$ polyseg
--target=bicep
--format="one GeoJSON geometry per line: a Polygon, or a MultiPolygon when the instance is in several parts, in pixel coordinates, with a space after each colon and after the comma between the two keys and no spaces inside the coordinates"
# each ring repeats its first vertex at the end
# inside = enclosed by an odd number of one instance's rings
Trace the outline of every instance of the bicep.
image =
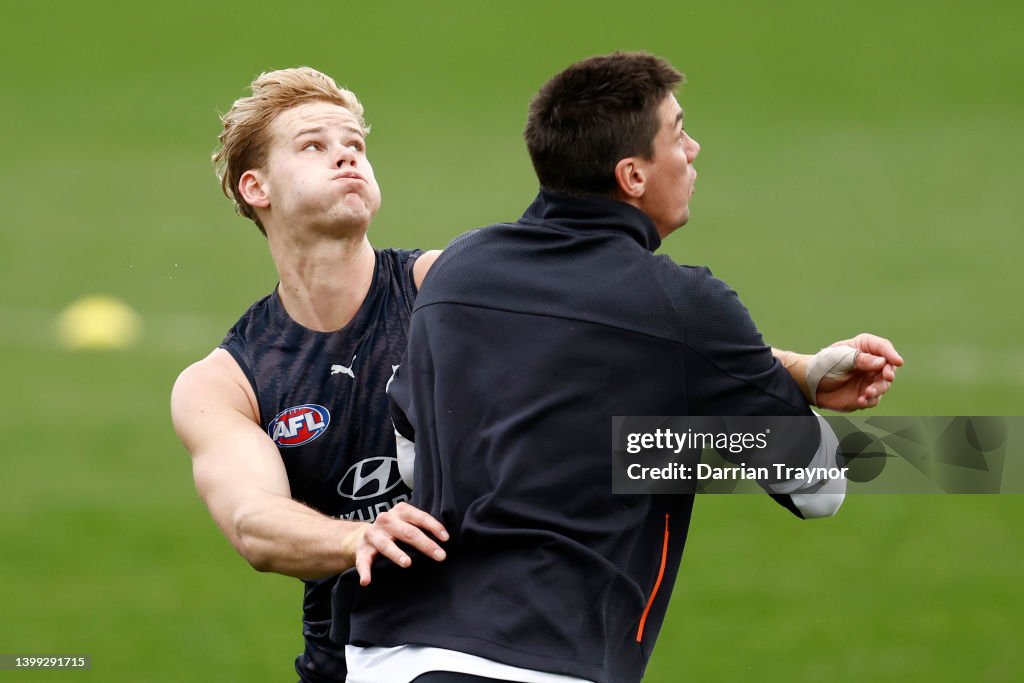
{"type": "Polygon", "coordinates": [[[234,540],[234,520],[239,510],[255,499],[268,495],[291,498],[286,470],[274,443],[258,424],[247,396],[225,361],[211,356],[185,370],[175,384],[171,402],[173,423],[181,441],[191,455],[196,488],[218,525],[234,540]]]}

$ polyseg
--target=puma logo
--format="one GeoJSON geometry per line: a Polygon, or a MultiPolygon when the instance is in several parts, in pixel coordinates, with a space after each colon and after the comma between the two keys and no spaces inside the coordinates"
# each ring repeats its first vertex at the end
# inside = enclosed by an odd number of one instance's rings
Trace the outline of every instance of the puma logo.
{"type": "Polygon", "coordinates": [[[355,376],[353,371],[354,363],[356,356],[354,355],[349,367],[335,364],[331,366],[330,373],[332,376],[338,374],[346,374],[354,380],[355,376]]]}

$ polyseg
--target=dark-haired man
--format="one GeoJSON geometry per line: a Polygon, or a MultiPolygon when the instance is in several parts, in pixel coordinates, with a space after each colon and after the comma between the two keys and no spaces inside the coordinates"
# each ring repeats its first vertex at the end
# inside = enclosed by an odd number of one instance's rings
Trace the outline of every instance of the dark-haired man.
{"type": "MultiPolygon", "coordinates": [[[[617,53],[576,63],[545,84],[532,101],[525,137],[542,189],[520,221],[474,231],[454,241],[434,265],[415,303],[406,355],[390,391],[397,431],[415,447],[413,503],[440,520],[451,534],[444,565],[420,562],[404,572],[385,565],[375,568],[374,582],[357,593],[348,656],[351,682],[446,683],[492,680],[547,683],[639,681],[655,643],[679,565],[693,502],[693,496],[612,496],[608,447],[612,415],[810,415],[809,402],[850,409],[875,405],[902,362],[888,340],[862,334],[812,358],[779,352],[775,358],[735,293],[705,268],[684,267],[653,253],[664,238],[688,221],[700,146],[684,129],[682,111],[673,93],[683,76],[665,60],[642,53],[617,53]],[[829,373],[835,360],[843,372],[829,373]]],[[[801,517],[829,516],[840,506],[843,489],[791,487],[779,501],[801,517]]],[[[828,429],[822,430],[817,458],[835,453],[828,429]]]]}

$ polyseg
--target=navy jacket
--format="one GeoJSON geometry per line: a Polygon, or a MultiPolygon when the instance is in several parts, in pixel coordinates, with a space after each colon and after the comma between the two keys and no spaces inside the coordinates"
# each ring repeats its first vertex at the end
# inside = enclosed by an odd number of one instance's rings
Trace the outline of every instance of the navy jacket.
{"type": "Polygon", "coordinates": [[[798,387],[774,358],[735,292],[704,268],[685,267],[652,253],[661,242],[648,216],[624,203],[601,199],[578,199],[543,191],[519,221],[470,232],[454,241],[432,268],[415,303],[406,355],[390,390],[395,426],[417,446],[413,503],[437,517],[452,534],[445,563],[416,557],[408,570],[380,562],[370,587],[356,591],[350,638],[354,644],[387,646],[415,643],[463,651],[519,667],[572,675],[605,683],[640,680],[657,637],[680,562],[694,497],[611,494],[611,417],[617,415],[809,415],[809,409],[798,387]]]}

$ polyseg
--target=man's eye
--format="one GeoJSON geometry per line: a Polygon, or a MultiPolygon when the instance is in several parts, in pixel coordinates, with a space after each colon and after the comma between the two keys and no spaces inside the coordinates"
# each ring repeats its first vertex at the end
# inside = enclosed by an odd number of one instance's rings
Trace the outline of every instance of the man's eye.
{"type": "Polygon", "coordinates": [[[352,141],[348,146],[355,151],[360,152],[364,151],[364,146],[362,142],[358,141],[352,141]]]}
{"type": "Polygon", "coordinates": [[[315,142],[309,142],[304,145],[302,149],[303,151],[312,150],[316,151],[320,149],[320,145],[315,142]]]}

